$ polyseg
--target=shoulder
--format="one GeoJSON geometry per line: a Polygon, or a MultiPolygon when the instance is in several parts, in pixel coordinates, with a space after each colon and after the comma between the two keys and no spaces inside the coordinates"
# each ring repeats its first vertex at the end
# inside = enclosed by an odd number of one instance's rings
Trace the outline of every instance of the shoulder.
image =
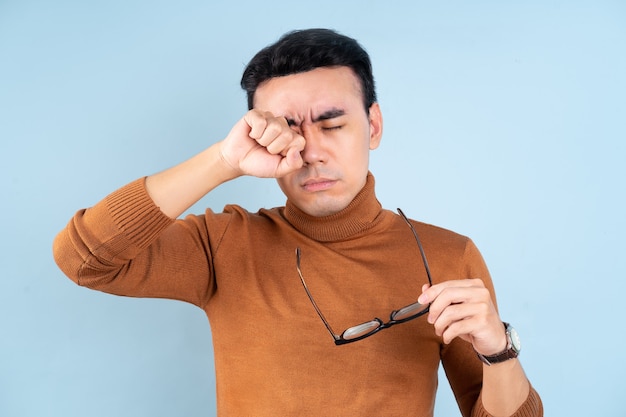
{"type": "Polygon", "coordinates": [[[424,245],[432,246],[434,248],[444,248],[449,251],[454,249],[463,250],[469,245],[473,245],[472,241],[469,237],[446,228],[417,220],[410,220],[424,245]]]}
{"type": "MultiPolygon", "coordinates": [[[[449,229],[420,221],[411,220],[412,223],[422,243],[428,259],[432,259],[434,264],[445,265],[449,268],[454,265],[462,270],[469,269],[473,271],[475,270],[486,271],[486,266],[480,252],[475,244],[470,237],[453,231],[449,229]]],[[[485,272],[480,275],[486,275],[485,272]]],[[[466,271],[463,275],[467,275],[466,271]]]]}
{"type": "Polygon", "coordinates": [[[282,207],[267,209],[262,208],[255,212],[249,210],[241,206],[233,204],[225,205],[221,212],[215,211],[211,208],[207,208],[203,215],[190,215],[185,218],[185,222],[203,222],[209,231],[215,231],[220,230],[224,232],[228,229],[234,229],[239,230],[243,229],[266,228],[271,228],[280,227],[284,222],[282,215],[282,207]]]}
{"type": "Polygon", "coordinates": [[[285,207],[265,208],[261,208],[256,211],[251,211],[241,206],[233,204],[225,205],[222,212],[215,214],[218,217],[223,217],[230,218],[231,221],[239,222],[272,223],[279,222],[284,218],[282,214],[285,207]]]}

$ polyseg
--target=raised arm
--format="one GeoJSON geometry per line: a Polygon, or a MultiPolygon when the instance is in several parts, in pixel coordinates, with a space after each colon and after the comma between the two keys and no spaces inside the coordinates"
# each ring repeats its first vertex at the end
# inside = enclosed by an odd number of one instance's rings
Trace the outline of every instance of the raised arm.
{"type": "Polygon", "coordinates": [[[146,185],[149,194],[159,208],[171,218],[176,218],[201,198],[222,183],[243,175],[268,178],[277,178],[301,167],[303,162],[300,153],[304,148],[305,139],[289,127],[284,117],[276,117],[270,113],[251,110],[234,126],[226,138],[183,163],[147,178],[146,185]]]}
{"type": "MultiPolygon", "coordinates": [[[[91,208],[78,211],[66,227],[57,236],[53,245],[54,258],[61,270],[78,284],[112,293],[139,296],[177,296],[176,281],[171,275],[172,269],[179,275],[178,282],[209,274],[210,266],[205,255],[174,269],[168,263],[171,259],[188,258],[191,253],[205,254],[205,248],[196,248],[204,243],[195,238],[188,228],[173,222],[180,214],[221,183],[242,175],[269,177],[284,175],[303,165],[300,153],[304,146],[304,139],[291,129],[284,118],[252,110],[247,113],[233,128],[226,138],[186,161],[162,172],[131,183],[113,192],[91,208]],[[157,245],[151,245],[167,231],[169,236],[157,245]]],[[[191,300],[187,294],[177,297],[197,304],[200,300],[191,300]]],[[[195,226],[200,233],[206,233],[202,224],[195,226]]]]}

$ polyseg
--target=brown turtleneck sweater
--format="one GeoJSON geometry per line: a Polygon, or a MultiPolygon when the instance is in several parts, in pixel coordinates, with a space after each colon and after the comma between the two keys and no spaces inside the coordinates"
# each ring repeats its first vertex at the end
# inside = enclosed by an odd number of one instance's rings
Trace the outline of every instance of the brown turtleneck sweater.
{"type": "MultiPolygon", "coordinates": [[[[308,216],[289,202],[283,207],[251,213],[237,206],[226,206],[222,214],[211,212],[174,221],[163,214],[147,195],[142,178],[121,188],[90,209],[79,211],[54,242],[54,256],[60,268],[77,284],[118,295],[178,299],[203,308],[210,321],[214,347],[218,414],[224,416],[358,415],[377,416],[429,416],[433,414],[439,362],[443,364],[463,415],[487,416],[480,402],[482,366],[469,344],[459,340],[445,346],[424,317],[384,330],[362,341],[336,347],[307,296],[296,271],[295,249],[302,248],[302,272],[317,304],[336,333],[377,316],[386,322],[391,311],[416,301],[427,278],[418,247],[408,227],[398,215],[382,209],[374,194],[374,178],[369,174],[366,185],[351,204],[338,214],[322,218],[308,216]]],[[[480,277],[492,292],[492,283],[483,260],[471,240],[441,228],[414,222],[427,256],[434,283],[444,280],[480,277]]],[[[541,401],[533,389],[516,416],[540,416],[541,401]]]]}

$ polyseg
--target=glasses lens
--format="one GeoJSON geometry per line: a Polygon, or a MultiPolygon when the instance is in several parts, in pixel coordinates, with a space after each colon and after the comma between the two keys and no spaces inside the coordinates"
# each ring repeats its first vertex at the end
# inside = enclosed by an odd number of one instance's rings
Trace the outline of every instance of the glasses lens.
{"type": "Polygon", "coordinates": [[[349,340],[358,338],[370,333],[374,331],[381,326],[381,321],[374,320],[349,328],[341,335],[344,340],[349,340]]]}
{"type": "Polygon", "coordinates": [[[417,315],[427,310],[429,306],[416,302],[391,313],[391,319],[398,321],[406,319],[417,315]]]}

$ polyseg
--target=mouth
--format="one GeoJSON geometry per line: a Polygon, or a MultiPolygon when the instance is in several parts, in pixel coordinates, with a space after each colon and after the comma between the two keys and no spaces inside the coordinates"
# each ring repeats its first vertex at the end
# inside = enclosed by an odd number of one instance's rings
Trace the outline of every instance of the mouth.
{"type": "Polygon", "coordinates": [[[314,179],[310,179],[304,182],[302,186],[306,191],[311,192],[315,192],[327,190],[331,188],[337,181],[325,178],[316,178],[314,179]]]}

